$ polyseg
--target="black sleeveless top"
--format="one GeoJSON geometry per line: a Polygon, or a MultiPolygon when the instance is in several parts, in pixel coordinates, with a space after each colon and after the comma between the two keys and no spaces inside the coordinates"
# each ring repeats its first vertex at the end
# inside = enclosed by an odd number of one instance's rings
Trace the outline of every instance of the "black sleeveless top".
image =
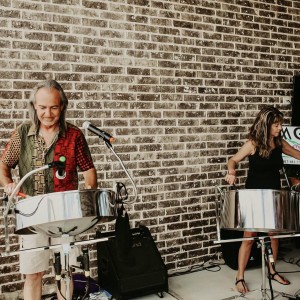
{"type": "Polygon", "coordinates": [[[262,158],[259,154],[257,149],[254,155],[248,155],[249,161],[249,169],[247,178],[245,186],[246,189],[281,189],[280,180],[280,170],[283,166],[282,151],[282,147],[276,147],[271,153],[269,158],[262,158]]]}

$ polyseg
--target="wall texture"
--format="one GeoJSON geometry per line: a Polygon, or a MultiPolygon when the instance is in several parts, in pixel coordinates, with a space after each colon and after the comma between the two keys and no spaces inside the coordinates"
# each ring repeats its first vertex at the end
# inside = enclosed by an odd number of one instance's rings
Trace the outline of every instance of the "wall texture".
{"type": "MultiPolygon", "coordinates": [[[[213,244],[216,234],[216,226],[214,185],[223,186],[227,158],[233,154],[246,138],[249,126],[262,104],[274,104],[286,114],[286,125],[290,122],[291,105],[283,102],[292,96],[292,76],[300,73],[300,0],[124,0],[93,1],[89,0],[26,0],[1,0],[0,13],[0,125],[0,148],[3,150],[14,128],[27,118],[27,101],[30,90],[40,80],[52,78],[61,83],[70,100],[68,119],[80,127],[86,119],[115,136],[114,148],[132,175],[138,190],[138,201],[128,207],[132,228],[141,223],[149,227],[165,262],[170,271],[198,264],[219,255],[219,247],[213,244]]],[[[132,187],[118,161],[100,139],[85,131],[97,167],[100,187],[112,189],[116,181],[124,182],[132,196],[132,187]]],[[[21,294],[23,278],[18,272],[18,256],[0,257],[0,298],[21,294]]],[[[97,229],[113,231],[114,222],[103,224],[88,231],[92,237],[97,229]]],[[[92,276],[97,277],[95,245],[90,247],[92,262],[92,276]]],[[[45,291],[53,287],[54,279],[50,269],[45,278],[45,291]]],[[[2,216],[0,222],[0,251],[4,251],[4,226],[2,216]]],[[[243,185],[247,164],[246,160],[239,167],[240,184],[243,185]]],[[[18,250],[18,236],[10,234],[11,249],[18,250]]],[[[10,217],[10,231],[13,232],[13,218],[10,217]]]]}

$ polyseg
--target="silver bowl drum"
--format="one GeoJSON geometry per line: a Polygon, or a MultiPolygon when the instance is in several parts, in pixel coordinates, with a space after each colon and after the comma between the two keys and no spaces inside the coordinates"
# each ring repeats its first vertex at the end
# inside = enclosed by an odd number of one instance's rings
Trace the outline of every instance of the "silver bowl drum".
{"type": "Polygon", "coordinates": [[[33,234],[38,232],[53,237],[59,237],[65,234],[72,236],[79,234],[91,228],[98,223],[108,222],[116,219],[116,201],[115,192],[108,190],[75,190],[71,191],[51,193],[27,198],[16,203],[15,208],[15,234],[33,234]]]}
{"type": "Polygon", "coordinates": [[[246,231],[269,232],[295,232],[300,231],[299,215],[299,201],[300,195],[298,192],[285,190],[259,189],[245,189],[243,190],[231,190],[223,192],[222,199],[223,204],[221,205],[220,212],[220,229],[226,229],[246,231]]]}
{"type": "Polygon", "coordinates": [[[293,185],[291,188],[292,191],[300,193],[300,183],[293,185]]]}

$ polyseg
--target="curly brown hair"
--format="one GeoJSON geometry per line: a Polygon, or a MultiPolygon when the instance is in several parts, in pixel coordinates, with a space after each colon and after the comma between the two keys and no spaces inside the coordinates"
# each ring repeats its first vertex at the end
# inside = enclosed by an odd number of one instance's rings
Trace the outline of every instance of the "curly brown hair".
{"type": "MultiPolygon", "coordinates": [[[[261,157],[268,158],[272,150],[271,145],[271,138],[270,133],[271,125],[275,123],[283,123],[283,114],[276,108],[272,106],[266,106],[259,112],[253,124],[250,129],[249,137],[251,141],[253,141],[261,157]]],[[[282,136],[280,135],[274,138],[275,147],[282,147],[282,136]]]]}

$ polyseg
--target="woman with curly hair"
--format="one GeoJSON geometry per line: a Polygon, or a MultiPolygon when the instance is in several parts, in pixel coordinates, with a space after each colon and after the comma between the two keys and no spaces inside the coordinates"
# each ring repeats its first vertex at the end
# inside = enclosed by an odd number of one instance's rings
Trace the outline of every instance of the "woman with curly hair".
{"type": "MultiPolygon", "coordinates": [[[[231,185],[234,185],[236,181],[236,173],[235,169],[238,163],[248,156],[249,162],[249,168],[245,186],[246,189],[281,189],[280,180],[280,170],[283,166],[282,153],[293,157],[300,160],[300,152],[291,146],[282,138],[281,134],[283,118],[283,114],[277,109],[271,106],[265,106],[258,114],[250,130],[249,138],[235,155],[227,162],[228,172],[224,179],[231,185]]],[[[250,256],[252,246],[254,242],[253,240],[244,240],[240,246],[238,260],[238,271],[236,279],[236,287],[239,292],[245,293],[249,291],[244,279],[244,272],[250,256]]],[[[270,266],[270,278],[284,285],[290,284],[290,282],[279,274],[270,266]]],[[[274,261],[276,263],[279,242],[278,239],[271,238],[271,245],[273,253],[274,261]]],[[[257,236],[257,232],[248,232],[244,231],[244,238],[257,236]]]]}

